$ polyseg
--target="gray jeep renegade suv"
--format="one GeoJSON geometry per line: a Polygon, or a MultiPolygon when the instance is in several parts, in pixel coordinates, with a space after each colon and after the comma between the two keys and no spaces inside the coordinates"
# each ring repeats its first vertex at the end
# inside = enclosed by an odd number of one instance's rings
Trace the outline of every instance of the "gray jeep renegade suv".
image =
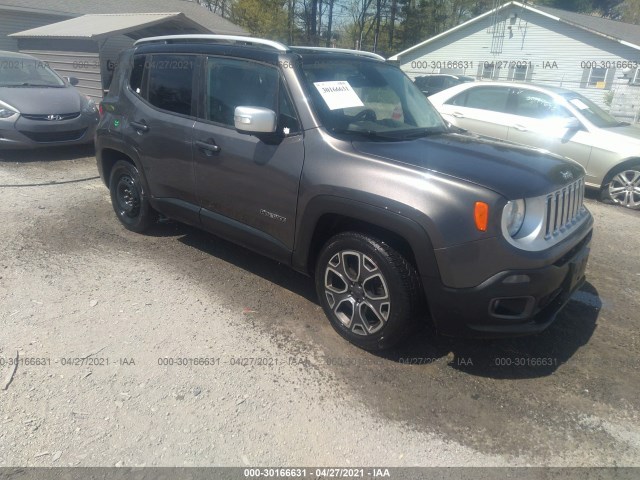
{"type": "Polygon", "coordinates": [[[429,317],[442,334],[492,336],[528,334],[543,331],[584,280],[593,220],[583,203],[584,169],[578,164],[550,154],[452,130],[404,73],[375,54],[334,49],[288,47],[273,41],[242,37],[192,35],[143,39],[122,54],[108,94],[99,108],[103,115],[96,134],[97,164],[104,183],[109,187],[115,213],[126,229],[141,233],[161,215],[199,227],[314,276],[320,304],[337,332],[363,349],[389,348],[407,335],[418,317],[429,317]]]}

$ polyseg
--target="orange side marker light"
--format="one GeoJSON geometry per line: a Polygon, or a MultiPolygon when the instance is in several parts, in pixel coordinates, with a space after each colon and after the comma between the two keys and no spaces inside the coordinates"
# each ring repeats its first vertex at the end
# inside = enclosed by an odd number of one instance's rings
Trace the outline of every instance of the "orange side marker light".
{"type": "Polygon", "coordinates": [[[480,231],[486,231],[487,229],[489,213],[489,207],[487,203],[479,201],[475,203],[474,216],[476,228],[480,231]]]}

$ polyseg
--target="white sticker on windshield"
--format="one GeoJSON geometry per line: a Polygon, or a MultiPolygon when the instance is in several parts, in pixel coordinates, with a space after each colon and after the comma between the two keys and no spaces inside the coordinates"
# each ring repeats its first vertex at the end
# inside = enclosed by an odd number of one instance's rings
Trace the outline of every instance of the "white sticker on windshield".
{"type": "Polygon", "coordinates": [[[330,110],[354,107],[360,107],[364,105],[356,93],[347,81],[331,81],[327,82],[315,82],[314,85],[318,90],[330,110]]]}
{"type": "Polygon", "coordinates": [[[581,110],[585,110],[589,108],[586,104],[579,99],[577,98],[572,98],[574,99],[570,99],[570,103],[571,103],[576,107],[581,110]]]}

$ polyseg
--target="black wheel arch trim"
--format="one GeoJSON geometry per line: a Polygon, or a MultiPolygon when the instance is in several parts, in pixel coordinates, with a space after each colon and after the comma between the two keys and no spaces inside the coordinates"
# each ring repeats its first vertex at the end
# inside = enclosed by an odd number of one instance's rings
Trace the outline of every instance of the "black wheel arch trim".
{"type": "Polygon", "coordinates": [[[148,197],[152,197],[147,179],[137,151],[132,147],[123,141],[112,136],[99,136],[96,140],[96,158],[99,174],[104,184],[109,188],[110,178],[110,174],[105,173],[105,165],[106,159],[104,153],[107,149],[113,151],[121,155],[121,160],[129,160],[137,169],[143,189],[143,194],[148,197]]]}
{"type": "Polygon", "coordinates": [[[303,212],[298,212],[298,221],[296,227],[296,239],[292,259],[292,266],[297,270],[307,274],[312,273],[313,267],[310,261],[317,252],[312,251],[317,226],[321,218],[326,215],[333,215],[350,218],[369,225],[386,230],[400,237],[407,242],[413,253],[419,275],[439,278],[440,276],[433,247],[430,237],[423,227],[415,220],[392,210],[342,197],[322,194],[315,197],[308,202],[303,212]]]}

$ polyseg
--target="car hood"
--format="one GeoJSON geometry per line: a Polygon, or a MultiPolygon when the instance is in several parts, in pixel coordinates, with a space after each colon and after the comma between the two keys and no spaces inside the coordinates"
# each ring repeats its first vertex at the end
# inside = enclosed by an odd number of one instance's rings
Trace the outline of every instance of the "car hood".
{"type": "Polygon", "coordinates": [[[615,136],[617,141],[627,142],[631,142],[635,145],[640,145],[640,128],[630,125],[625,125],[623,126],[607,128],[600,128],[597,133],[600,134],[603,132],[610,136],[615,136]]]}
{"type": "Polygon", "coordinates": [[[535,197],[553,191],[585,175],[584,169],[579,164],[568,159],[539,150],[475,135],[446,133],[409,141],[393,142],[353,141],[354,148],[359,152],[385,158],[461,179],[490,189],[509,199],[535,197]]]}
{"type": "Polygon", "coordinates": [[[20,113],[27,114],[52,114],[73,113],[81,111],[82,98],[78,91],[71,87],[56,88],[54,87],[0,87],[0,100],[17,109],[20,113]]]}

